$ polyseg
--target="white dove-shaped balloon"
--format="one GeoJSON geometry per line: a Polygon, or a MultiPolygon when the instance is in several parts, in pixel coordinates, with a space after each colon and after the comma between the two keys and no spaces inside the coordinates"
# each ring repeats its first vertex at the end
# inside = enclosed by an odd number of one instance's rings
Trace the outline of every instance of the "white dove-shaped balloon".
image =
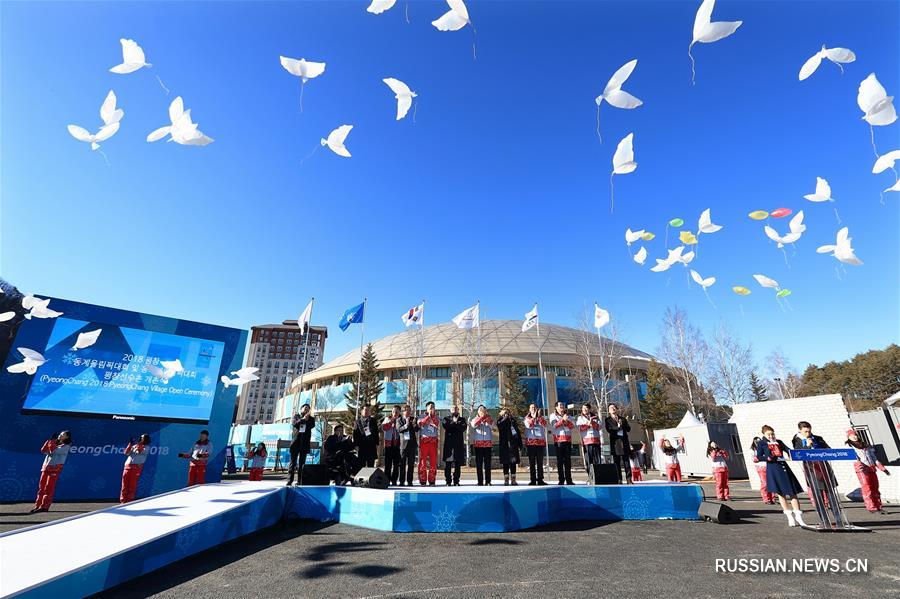
{"type": "Polygon", "coordinates": [[[626,243],[629,247],[633,243],[641,239],[644,234],[645,234],[645,230],[633,231],[629,228],[625,231],[625,237],[626,243]]]}
{"type": "Polygon", "coordinates": [[[178,96],[171,102],[168,111],[171,124],[158,128],[147,136],[147,142],[155,142],[169,135],[169,140],[181,145],[204,146],[215,141],[198,130],[198,125],[191,121],[191,110],[185,110],[182,97],[178,96]]]}
{"type": "Polygon", "coordinates": [[[259,376],[255,376],[259,369],[256,367],[245,367],[230,373],[240,378],[251,380],[258,380],[259,376]]]}
{"type": "Polygon", "coordinates": [[[320,140],[321,146],[326,146],[336,154],[343,157],[351,157],[350,153],[344,145],[346,139],[353,127],[353,125],[342,125],[334,130],[329,134],[327,139],[324,138],[320,140]]]}
{"type": "Polygon", "coordinates": [[[256,373],[259,368],[250,367],[246,367],[234,372],[230,373],[237,376],[233,379],[223,375],[220,379],[226,389],[233,385],[239,387],[248,382],[259,380],[259,377],[256,373]]]}
{"type": "Polygon", "coordinates": [[[22,298],[22,303],[23,307],[29,310],[25,315],[26,320],[31,320],[32,318],[45,319],[56,318],[62,315],[63,313],[49,308],[50,299],[42,299],[29,295],[22,298]]]}
{"type": "Polygon", "coordinates": [[[665,259],[656,259],[657,264],[649,269],[654,272],[663,272],[667,270],[676,263],[681,262],[683,257],[682,254],[685,246],[680,246],[672,250],[667,250],[668,254],[665,259]]]}
{"type": "Polygon", "coordinates": [[[831,196],[831,188],[827,180],[818,176],[817,178],[815,193],[804,195],[804,198],[813,202],[818,202],[835,201],[831,196]]]}
{"type": "Polygon", "coordinates": [[[896,111],[893,105],[893,96],[887,96],[885,89],[879,82],[874,73],[873,73],[860,83],[857,100],[859,108],[864,112],[863,120],[874,126],[883,126],[891,124],[896,121],[897,117],[896,111]]]}
{"type": "Polygon", "coordinates": [[[770,288],[776,290],[776,291],[780,289],[778,282],[764,275],[760,274],[754,274],[753,276],[756,281],[764,288],[770,288]]]}
{"type": "Polygon", "coordinates": [[[711,209],[708,208],[702,212],[698,220],[698,233],[710,234],[722,230],[723,226],[712,223],[711,218],[711,209]]]}
{"type": "Polygon", "coordinates": [[[637,164],[634,160],[633,139],[634,134],[630,133],[620,141],[614,154],[612,163],[613,165],[613,174],[624,175],[632,172],[637,168],[637,164]]]}
{"type": "Polygon", "coordinates": [[[767,237],[776,242],[778,248],[782,248],[786,244],[793,243],[798,240],[806,229],[806,225],[803,224],[804,215],[802,209],[789,221],[789,233],[784,236],[780,236],[773,228],[767,225],[763,228],[767,237]]]}
{"type": "Polygon", "coordinates": [[[12,319],[16,316],[16,312],[14,311],[10,311],[6,312],[0,313],[0,322],[6,322],[12,319]]]}
{"type": "Polygon", "coordinates": [[[851,244],[852,238],[849,237],[849,231],[848,227],[844,227],[837,232],[835,245],[826,245],[818,247],[816,251],[821,254],[829,254],[836,258],[840,262],[851,265],[859,265],[864,264],[856,256],[851,244]]]}
{"type": "Polygon", "coordinates": [[[638,251],[633,257],[633,259],[636,263],[640,265],[644,265],[647,257],[647,252],[646,248],[642,246],[638,251]]]}
{"type": "Polygon", "coordinates": [[[621,89],[622,86],[632,73],[637,64],[637,58],[630,61],[618,69],[612,76],[607,83],[602,93],[594,99],[597,106],[597,131],[598,137],[600,137],[599,124],[599,113],[601,104],[604,100],[611,105],[618,108],[627,109],[633,109],[642,105],[642,101],[621,89]]]}
{"type": "Polygon", "coordinates": [[[711,22],[712,13],[715,5],[715,0],[704,0],[696,13],[693,29],[693,36],[691,44],[689,46],[689,56],[691,60],[692,68],[692,83],[694,83],[695,76],[694,67],[694,61],[691,51],[694,44],[699,43],[711,43],[717,41],[733,34],[741,25],[743,21],[723,22],[711,22]]]}
{"type": "Polygon", "coordinates": [[[386,11],[393,7],[397,0],[372,0],[371,4],[366,8],[367,12],[374,14],[381,14],[386,11]]]}
{"type": "Polygon", "coordinates": [[[302,83],[304,83],[311,79],[315,78],[324,73],[327,64],[323,62],[313,62],[302,59],[296,59],[280,56],[280,62],[284,69],[291,74],[301,79],[302,83]]]}
{"type": "Polygon", "coordinates": [[[24,358],[22,362],[12,365],[7,368],[8,372],[13,373],[25,373],[29,375],[34,375],[39,367],[48,361],[38,352],[28,348],[22,347],[16,348],[24,358]]]}
{"type": "Polygon", "coordinates": [[[100,146],[100,142],[106,141],[119,130],[120,122],[124,115],[124,110],[116,108],[117,99],[114,92],[110,90],[100,108],[100,114],[103,124],[96,134],[91,134],[85,129],[76,125],[68,125],[68,131],[76,140],[90,143],[92,150],[97,150],[100,146]]]}
{"type": "Polygon", "coordinates": [[[164,384],[168,384],[171,379],[175,374],[185,371],[179,358],[171,361],[160,361],[158,366],[151,364],[145,364],[146,369],[154,376],[161,379],[164,384]]]}
{"type": "Polygon", "coordinates": [[[690,274],[693,280],[705,290],[716,282],[716,277],[702,278],[700,274],[695,270],[691,269],[690,274]]]}
{"type": "Polygon", "coordinates": [[[447,0],[450,10],[432,23],[435,28],[441,31],[456,31],[461,29],[471,23],[466,5],[462,0],[447,0]]]}
{"type": "Polygon", "coordinates": [[[150,67],[153,65],[146,62],[144,51],[134,40],[122,38],[120,41],[122,48],[123,62],[109,69],[109,71],[118,74],[126,74],[134,72],[143,67],[150,67]]]}
{"type": "Polygon", "coordinates": [[[403,82],[394,78],[384,78],[383,81],[394,93],[397,101],[397,113],[396,120],[400,120],[405,117],[412,104],[412,99],[418,96],[403,82]]]}
{"type": "Polygon", "coordinates": [[[890,168],[893,169],[895,165],[896,161],[900,160],[900,150],[893,150],[878,157],[873,166],[872,173],[874,174],[878,174],[890,168]]]}
{"type": "Polygon", "coordinates": [[[808,59],[801,68],[798,77],[801,82],[806,79],[816,72],[823,59],[828,59],[839,67],[843,75],[843,70],[842,63],[846,64],[856,61],[856,56],[851,50],[844,48],[833,48],[829,49],[823,44],[821,50],[808,59]]]}
{"type": "Polygon", "coordinates": [[[99,337],[103,329],[95,329],[97,330],[81,333],[79,333],[76,341],[70,350],[75,351],[87,348],[95,344],[99,338],[99,337]]]}
{"type": "Polygon", "coordinates": [[[692,262],[695,257],[695,251],[691,251],[682,254],[677,261],[681,263],[686,267],[692,262]]]}

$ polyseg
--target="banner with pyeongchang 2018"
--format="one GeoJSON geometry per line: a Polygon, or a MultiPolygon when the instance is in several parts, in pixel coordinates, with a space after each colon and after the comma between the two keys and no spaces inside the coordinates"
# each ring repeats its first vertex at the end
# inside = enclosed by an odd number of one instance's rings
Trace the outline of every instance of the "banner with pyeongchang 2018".
{"type": "Polygon", "coordinates": [[[201,430],[208,429],[214,451],[207,470],[206,482],[220,481],[235,401],[235,387],[225,388],[219,377],[241,367],[247,331],[51,298],[49,308],[62,314],[55,318],[24,318],[20,295],[8,287],[2,296],[4,309],[17,311],[0,353],[0,501],[27,501],[35,498],[43,457],[39,451],[46,440],[64,430],[70,430],[73,443],[56,488],[56,500],[118,498],[125,458],[123,452],[130,439],[145,433],[151,435],[150,451],[139,480],[137,497],[145,497],[186,486],[188,462],[177,454],[189,451],[201,430]],[[37,352],[46,360],[33,375],[15,371],[24,358],[20,348],[37,352]],[[79,334],[100,331],[95,343],[79,348],[79,334]]]}

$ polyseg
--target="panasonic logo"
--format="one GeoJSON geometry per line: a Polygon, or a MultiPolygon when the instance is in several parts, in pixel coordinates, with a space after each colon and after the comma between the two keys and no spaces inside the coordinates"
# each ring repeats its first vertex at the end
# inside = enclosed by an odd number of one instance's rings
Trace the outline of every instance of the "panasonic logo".
{"type": "Polygon", "coordinates": [[[134,421],[136,417],[132,416],[124,416],[114,415],[113,414],[112,419],[117,420],[127,420],[134,421]]]}

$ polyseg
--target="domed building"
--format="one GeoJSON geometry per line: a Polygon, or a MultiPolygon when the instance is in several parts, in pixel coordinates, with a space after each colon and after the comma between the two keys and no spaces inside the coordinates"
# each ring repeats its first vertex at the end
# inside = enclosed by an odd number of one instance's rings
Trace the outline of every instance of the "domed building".
{"type": "MultiPolygon", "coordinates": [[[[599,338],[596,332],[542,323],[539,338],[535,328],[522,333],[520,320],[484,320],[480,329],[465,330],[448,323],[409,329],[372,342],[383,384],[379,402],[387,406],[408,403],[422,410],[427,402],[434,401],[438,410],[445,414],[454,403],[461,406],[465,415],[480,404],[497,411],[505,402],[505,385],[510,367],[519,366],[519,379],[527,391],[527,400],[543,407],[562,401],[570,405],[598,399],[604,372],[609,372],[607,400],[628,408],[632,419],[640,414],[640,403],[646,392],[646,371],[652,355],[607,338],[599,338]],[[545,376],[542,390],[541,369],[545,376]]],[[[294,405],[311,404],[317,413],[328,418],[347,409],[345,395],[357,379],[360,356],[358,348],[329,361],[303,377],[302,386],[298,377],[276,407],[276,421],[288,421],[294,405]]]]}

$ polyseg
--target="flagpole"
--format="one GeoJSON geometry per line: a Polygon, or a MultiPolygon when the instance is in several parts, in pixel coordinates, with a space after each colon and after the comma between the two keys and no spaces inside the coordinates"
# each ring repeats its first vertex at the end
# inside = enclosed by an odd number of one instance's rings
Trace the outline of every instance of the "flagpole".
{"type": "Polygon", "coordinates": [[[366,316],[365,315],[367,300],[367,298],[364,298],[363,307],[363,318],[361,324],[360,350],[358,374],[356,411],[356,419],[359,418],[360,405],[362,400],[361,395],[361,377],[362,365],[363,345],[366,316]]]}
{"type": "MultiPolygon", "coordinates": [[[[310,323],[312,319],[312,311],[314,303],[314,297],[312,297],[310,303],[310,308],[309,319],[306,325],[306,329],[304,346],[304,350],[299,383],[299,389],[296,401],[295,399],[293,412],[297,413],[299,409],[300,395],[303,391],[302,387],[306,366],[309,343],[310,329],[310,323]]],[[[301,334],[303,334],[303,326],[301,323],[301,334]]]]}
{"type": "MultiPolygon", "coordinates": [[[[542,361],[542,349],[540,333],[540,319],[539,314],[536,323],[536,329],[539,367],[540,381],[540,388],[541,402],[546,412],[548,421],[549,423],[549,407],[547,404],[545,396],[545,376],[542,361]]],[[[545,452],[547,463],[548,470],[550,466],[549,443],[546,443],[546,436],[547,430],[545,426],[545,452]]],[[[536,310],[538,305],[536,301],[534,307],[536,310]]]]}
{"type": "Polygon", "coordinates": [[[419,345],[419,360],[418,371],[416,379],[416,386],[413,397],[415,403],[413,407],[412,414],[416,414],[419,406],[420,392],[421,383],[424,377],[424,350],[425,338],[424,334],[425,318],[425,305],[426,301],[423,297],[422,304],[422,310],[421,325],[419,328],[419,334],[420,338],[419,345]]]}
{"type": "MultiPolygon", "coordinates": [[[[606,380],[605,363],[603,349],[603,340],[600,331],[600,327],[596,327],[597,329],[598,340],[600,352],[601,370],[601,410],[606,407],[606,380]]],[[[595,321],[596,319],[596,309],[598,305],[595,301],[595,321]]]]}

